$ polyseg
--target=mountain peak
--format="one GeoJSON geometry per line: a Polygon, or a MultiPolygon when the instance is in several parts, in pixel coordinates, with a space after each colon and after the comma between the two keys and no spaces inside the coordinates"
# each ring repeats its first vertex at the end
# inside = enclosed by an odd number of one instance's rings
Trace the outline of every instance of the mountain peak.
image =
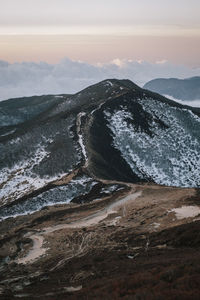
{"type": "Polygon", "coordinates": [[[0,129],[1,153],[2,188],[1,193],[2,203],[12,202],[36,190],[44,187],[54,180],[65,175],[82,166],[93,178],[97,178],[131,182],[141,182],[148,181],[165,185],[196,187],[200,186],[200,171],[199,166],[200,140],[199,136],[200,126],[199,114],[192,108],[176,104],[157,94],[142,89],[129,80],[108,79],[91,86],[76,94],[70,96],[31,98],[29,103],[28,99],[20,106],[18,115],[14,114],[7,100],[8,106],[1,111],[2,121],[0,129]],[[38,109],[38,105],[31,106],[41,100],[42,107],[38,109]]]}

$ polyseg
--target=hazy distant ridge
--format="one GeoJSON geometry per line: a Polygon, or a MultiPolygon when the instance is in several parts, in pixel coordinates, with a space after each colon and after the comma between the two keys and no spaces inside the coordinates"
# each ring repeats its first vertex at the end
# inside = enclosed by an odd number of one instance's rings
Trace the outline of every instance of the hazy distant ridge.
{"type": "Polygon", "coordinates": [[[182,100],[196,100],[200,99],[200,77],[197,76],[195,77],[183,79],[171,78],[167,79],[161,78],[152,80],[148,82],[144,85],[144,88],[164,95],[168,95],[173,97],[174,98],[182,100]]]}

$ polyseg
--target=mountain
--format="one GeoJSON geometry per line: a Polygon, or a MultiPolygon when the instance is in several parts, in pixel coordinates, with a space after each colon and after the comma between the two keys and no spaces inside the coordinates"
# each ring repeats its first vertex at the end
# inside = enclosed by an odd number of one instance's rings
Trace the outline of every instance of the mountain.
{"type": "Polygon", "coordinates": [[[182,100],[199,100],[200,98],[200,77],[193,77],[191,78],[183,79],[179,79],[173,78],[165,79],[161,78],[152,80],[148,82],[144,85],[144,89],[150,90],[158,93],[164,95],[172,96],[174,98],[182,100]]]}
{"type": "Polygon", "coordinates": [[[200,187],[200,135],[200,110],[178,104],[150,91],[144,90],[128,80],[117,80],[113,79],[103,81],[87,88],[74,95],[45,96],[8,100],[0,103],[1,123],[0,133],[1,169],[1,209],[0,213],[2,217],[39,210],[46,206],[65,202],[64,197],[68,202],[77,197],[92,190],[99,179],[137,183],[138,182],[150,182],[163,185],[185,187],[200,187]],[[70,185],[55,187],[55,182],[76,173],[80,175],[70,185]],[[14,204],[17,200],[21,204],[14,204]]]}
{"type": "Polygon", "coordinates": [[[46,300],[63,299],[167,299],[199,299],[200,291],[199,281],[200,277],[199,263],[200,255],[200,191],[200,109],[179,104],[151,91],[142,89],[129,80],[108,79],[89,87],[74,95],[51,95],[7,100],[0,103],[1,122],[0,129],[0,299],[42,299],[46,300]]]}

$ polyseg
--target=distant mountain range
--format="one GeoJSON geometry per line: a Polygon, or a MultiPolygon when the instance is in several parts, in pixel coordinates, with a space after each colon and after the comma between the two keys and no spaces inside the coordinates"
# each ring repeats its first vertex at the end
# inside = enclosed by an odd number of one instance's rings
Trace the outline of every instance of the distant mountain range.
{"type": "Polygon", "coordinates": [[[199,100],[200,98],[200,77],[191,77],[193,78],[181,79],[171,78],[167,79],[161,78],[155,79],[148,82],[144,85],[144,89],[147,89],[158,93],[164,95],[172,96],[174,98],[181,100],[199,100]]]}
{"type": "MultiPolygon", "coordinates": [[[[200,109],[183,106],[153,92],[142,89],[129,80],[120,80],[110,79],[93,85],[74,95],[43,96],[8,100],[0,103],[0,113],[1,117],[0,130],[0,149],[1,155],[0,168],[1,206],[7,206],[29,195],[29,202],[19,207],[18,212],[37,210],[45,206],[76,198],[92,189],[99,178],[127,182],[152,182],[163,185],[189,187],[200,187],[200,109]],[[55,187],[51,183],[65,176],[77,173],[82,167],[82,173],[67,186],[55,187]],[[47,192],[51,188],[51,195],[47,192]]],[[[5,210],[1,215],[6,215],[5,210]]]]}

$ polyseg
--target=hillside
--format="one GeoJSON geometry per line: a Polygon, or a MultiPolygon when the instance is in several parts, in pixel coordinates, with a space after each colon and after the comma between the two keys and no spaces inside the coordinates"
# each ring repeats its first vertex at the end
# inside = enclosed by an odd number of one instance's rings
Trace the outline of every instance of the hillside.
{"type": "Polygon", "coordinates": [[[47,300],[62,299],[147,299],[198,299],[200,293],[199,284],[200,274],[198,265],[200,241],[200,190],[200,109],[181,105],[153,92],[142,89],[130,81],[109,79],[92,86],[74,95],[43,96],[8,100],[0,103],[1,120],[0,137],[1,160],[0,165],[1,187],[0,218],[0,299],[34,299],[39,298],[47,300]]]}
{"type": "MultiPolygon", "coordinates": [[[[159,95],[144,90],[127,80],[107,80],[86,89],[74,95],[53,96],[16,101],[16,115],[13,114],[13,100],[9,100],[0,104],[1,113],[3,114],[0,139],[1,157],[0,167],[1,171],[1,205],[6,205],[33,193],[40,194],[45,189],[52,188],[51,183],[68,175],[82,166],[87,170],[86,174],[93,178],[97,178],[121,181],[135,182],[149,182],[172,186],[193,187],[198,187],[200,180],[199,164],[200,142],[199,132],[200,126],[198,109],[182,106],[159,95]],[[37,106],[39,99],[41,104],[37,106]]],[[[57,188],[56,194],[68,193],[57,188]]],[[[56,196],[54,201],[59,202],[63,200],[56,196]]],[[[43,204],[52,202],[48,197],[43,204]]]]}
{"type": "Polygon", "coordinates": [[[163,95],[166,95],[171,96],[176,99],[185,100],[199,100],[200,98],[200,77],[196,76],[198,77],[195,77],[184,79],[169,78],[169,79],[160,78],[152,80],[146,83],[144,86],[145,89],[153,91],[163,95]]]}

